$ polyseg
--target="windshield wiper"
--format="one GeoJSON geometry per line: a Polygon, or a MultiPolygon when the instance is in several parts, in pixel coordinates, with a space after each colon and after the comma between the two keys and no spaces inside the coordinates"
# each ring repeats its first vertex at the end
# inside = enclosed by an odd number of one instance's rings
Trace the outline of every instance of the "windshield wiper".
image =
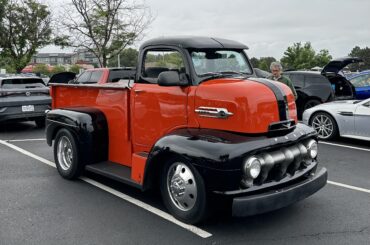
{"type": "Polygon", "coordinates": [[[240,75],[240,76],[244,77],[248,74],[244,73],[235,71],[223,71],[219,72],[210,72],[204,73],[199,75],[199,77],[207,77],[200,82],[203,82],[212,79],[219,78],[228,77],[236,75],[240,75]]]}
{"type": "Polygon", "coordinates": [[[235,74],[243,76],[247,75],[246,74],[246,73],[235,71],[230,71],[232,70],[228,71],[223,71],[219,73],[226,74],[235,74]]]}

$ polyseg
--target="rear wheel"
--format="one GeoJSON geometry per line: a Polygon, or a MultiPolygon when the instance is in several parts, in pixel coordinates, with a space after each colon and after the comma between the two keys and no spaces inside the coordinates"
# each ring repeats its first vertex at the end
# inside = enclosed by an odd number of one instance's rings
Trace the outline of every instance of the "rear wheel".
{"type": "Polygon", "coordinates": [[[323,112],[320,112],[313,115],[310,121],[310,125],[315,129],[318,134],[318,138],[325,140],[330,140],[335,138],[338,134],[338,128],[335,120],[332,116],[327,113],[323,112]]]}
{"type": "Polygon", "coordinates": [[[74,179],[78,177],[81,173],[83,168],[82,163],[78,160],[80,159],[79,152],[75,138],[73,134],[69,131],[65,129],[58,130],[55,140],[54,147],[54,157],[57,169],[59,173],[63,178],[70,179],[74,179]]]}
{"type": "Polygon", "coordinates": [[[160,181],[160,187],[163,200],[165,205],[172,215],[173,214],[179,220],[192,224],[200,222],[206,218],[207,210],[207,199],[206,190],[203,179],[196,169],[190,164],[180,158],[174,158],[167,162],[162,172],[162,175],[160,181]]]}

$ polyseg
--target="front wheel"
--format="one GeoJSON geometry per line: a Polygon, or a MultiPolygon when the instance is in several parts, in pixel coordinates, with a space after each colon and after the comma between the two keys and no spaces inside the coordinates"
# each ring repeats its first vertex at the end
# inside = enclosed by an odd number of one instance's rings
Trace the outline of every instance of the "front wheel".
{"type": "Polygon", "coordinates": [[[55,140],[54,147],[54,157],[57,169],[59,173],[63,178],[70,179],[74,179],[78,177],[81,173],[82,169],[82,164],[79,160],[79,151],[74,135],[69,131],[65,129],[58,130],[55,140]]]}
{"type": "Polygon", "coordinates": [[[160,187],[163,200],[165,205],[170,212],[172,214],[178,219],[187,223],[194,224],[200,222],[206,218],[207,210],[207,199],[206,190],[203,179],[196,169],[190,164],[179,158],[175,158],[167,162],[162,172],[162,175],[160,181],[160,187]]]}
{"type": "Polygon", "coordinates": [[[321,112],[313,115],[310,121],[310,125],[315,129],[318,134],[318,139],[329,140],[334,139],[338,134],[338,128],[335,120],[332,116],[327,113],[323,112],[321,112]]]}

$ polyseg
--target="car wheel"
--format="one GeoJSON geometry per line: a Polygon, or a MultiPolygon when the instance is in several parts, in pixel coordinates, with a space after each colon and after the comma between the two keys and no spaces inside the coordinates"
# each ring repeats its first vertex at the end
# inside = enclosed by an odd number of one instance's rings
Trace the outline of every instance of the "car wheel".
{"type": "Polygon", "coordinates": [[[338,127],[334,118],[330,115],[327,113],[321,112],[315,114],[311,117],[310,124],[316,131],[318,134],[319,139],[328,140],[334,139],[338,134],[338,127]]]}
{"type": "Polygon", "coordinates": [[[45,118],[39,118],[35,120],[35,125],[36,123],[37,128],[44,128],[45,126],[45,118]]]}
{"type": "Polygon", "coordinates": [[[79,160],[79,151],[74,135],[69,131],[65,129],[58,130],[55,140],[54,147],[54,157],[57,169],[59,173],[63,178],[70,179],[74,179],[78,177],[81,173],[83,168],[82,164],[79,160]]]}
{"type": "Polygon", "coordinates": [[[321,102],[319,100],[315,99],[309,99],[311,100],[307,100],[304,105],[303,107],[303,111],[304,111],[317,105],[321,104],[321,102]]]}
{"type": "Polygon", "coordinates": [[[206,191],[203,179],[196,169],[190,164],[179,158],[173,158],[165,164],[160,181],[161,194],[165,205],[173,216],[180,220],[190,224],[194,224],[203,221],[207,214],[207,200],[206,191]]]}

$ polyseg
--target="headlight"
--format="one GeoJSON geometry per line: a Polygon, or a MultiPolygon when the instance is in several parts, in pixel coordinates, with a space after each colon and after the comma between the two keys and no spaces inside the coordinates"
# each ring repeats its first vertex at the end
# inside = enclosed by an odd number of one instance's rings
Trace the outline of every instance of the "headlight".
{"type": "Polygon", "coordinates": [[[253,157],[250,157],[245,161],[243,169],[245,174],[250,177],[254,179],[256,179],[259,175],[261,171],[261,162],[256,157],[252,156],[253,157]]]}
{"type": "Polygon", "coordinates": [[[307,148],[309,156],[313,159],[317,157],[318,153],[318,146],[317,141],[316,141],[312,139],[309,142],[308,140],[307,148]]]}

